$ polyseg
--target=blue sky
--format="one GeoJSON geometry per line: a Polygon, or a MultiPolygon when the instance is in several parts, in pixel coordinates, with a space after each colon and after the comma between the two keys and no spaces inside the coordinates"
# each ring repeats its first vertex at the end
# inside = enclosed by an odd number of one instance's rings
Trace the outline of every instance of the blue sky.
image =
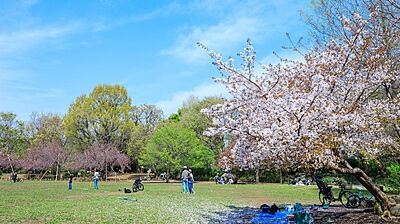
{"type": "Polygon", "coordinates": [[[225,56],[234,55],[246,46],[246,38],[251,38],[258,54],[258,59],[265,63],[277,63],[278,59],[273,54],[273,50],[284,57],[296,57],[280,46],[288,46],[289,42],[285,35],[286,31],[296,40],[307,35],[307,27],[302,21],[298,10],[306,10],[309,1],[285,0],[262,0],[258,1],[230,0],[176,1],[156,0],[93,0],[82,1],[0,0],[0,112],[15,112],[19,120],[28,121],[31,112],[64,114],[79,95],[90,93],[99,84],[121,84],[127,89],[134,105],[147,104],[156,104],[167,115],[175,112],[190,95],[202,98],[206,96],[219,96],[224,93],[223,88],[213,83],[211,76],[218,76],[218,71],[212,65],[208,54],[195,45],[199,41],[225,56]]]}

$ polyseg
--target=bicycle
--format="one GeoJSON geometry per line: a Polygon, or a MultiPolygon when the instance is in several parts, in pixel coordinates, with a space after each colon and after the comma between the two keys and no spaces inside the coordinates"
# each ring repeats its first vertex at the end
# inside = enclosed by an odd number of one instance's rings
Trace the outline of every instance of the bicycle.
{"type": "Polygon", "coordinates": [[[371,193],[367,196],[364,196],[363,191],[362,193],[363,188],[361,187],[357,187],[355,188],[359,191],[358,194],[353,194],[349,195],[347,200],[348,202],[348,208],[356,208],[360,206],[362,202],[366,202],[368,204],[372,205],[373,200],[374,202],[374,197],[371,193]]]}
{"type": "Polygon", "coordinates": [[[319,189],[319,199],[323,207],[325,205],[330,205],[331,203],[336,201],[340,201],[342,205],[346,207],[347,204],[349,204],[348,199],[352,192],[350,191],[352,186],[343,184],[343,182],[339,180],[339,181],[334,180],[333,182],[337,183],[338,184],[340,189],[339,194],[337,198],[333,195],[332,188],[332,186],[329,186],[321,180],[316,178],[316,182],[319,189]]]}
{"type": "Polygon", "coordinates": [[[142,179],[143,178],[139,178],[138,180],[137,178],[133,184],[132,188],[133,192],[142,191],[144,190],[144,185],[141,183],[142,179]]]}

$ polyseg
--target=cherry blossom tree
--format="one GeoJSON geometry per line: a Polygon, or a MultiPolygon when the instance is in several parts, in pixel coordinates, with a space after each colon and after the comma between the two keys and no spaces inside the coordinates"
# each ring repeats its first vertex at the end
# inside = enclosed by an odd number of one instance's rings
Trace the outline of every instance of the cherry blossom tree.
{"type": "Polygon", "coordinates": [[[77,155],[75,159],[75,163],[74,168],[77,169],[93,169],[95,168],[106,173],[106,179],[107,181],[107,174],[108,168],[112,168],[114,166],[120,166],[123,171],[125,167],[129,167],[130,161],[129,157],[125,154],[122,153],[110,144],[95,144],[86,150],[82,153],[77,155]]]}
{"type": "Polygon", "coordinates": [[[3,152],[0,152],[0,168],[4,168],[8,169],[8,168],[12,170],[12,172],[14,172],[14,168],[17,167],[21,166],[21,161],[16,154],[7,154],[3,152]]]}
{"type": "MultiPolygon", "coordinates": [[[[340,24],[347,33],[344,38],[339,41],[332,40],[322,48],[315,48],[304,54],[300,53],[302,60],[282,60],[283,63],[276,65],[262,65],[256,61],[256,54],[249,39],[244,52],[238,54],[242,61],[240,68],[235,67],[233,58],[229,57],[227,61],[223,60],[221,55],[215,53],[199,42],[199,46],[208,51],[222,76],[213,80],[224,85],[232,97],[222,104],[218,104],[201,111],[213,118],[213,125],[204,134],[209,135],[219,134],[237,136],[231,151],[239,166],[248,166],[248,162],[262,160],[278,169],[287,166],[301,166],[314,169],[329,168],[345,173],[351,174],[368,190],[374,195],[385,213],[390,215],[394,202],[386,196],[361,169],[351,166],[346,159],[350,157],[357,158],[361,155],[372,159],[383,150],[398,150],[398,143],[395,136],[389,135],[386,129],[397,125],[399,106],[399,98],[390,95],[390,91],[385,91],[385,87],[399,75],[399,63],[385,56],[385,51],[388,46],[374,40],[378,38],[398,38],[399,33],[388,36],[379,24],[377,17],[380,9],[371,7],[371,12],[365,19],[356,13],[351,20],[342,15],[340,24]],[[263,68],[261,74],[256,73],[255,65],[259,65],[263,68]]],[[[293,50],[300,52],[294,44],[293,50]]]]}
{"type": "Polygon", "coordinates": [[[27,170],[31,170],[35,169],[40,170],[51,169],[55,169],[56,173],[56,177],[55,180],[57,180],[62,169],[71,161],[72,157],[71,153],[64,149],[63,147],[56,143],[47,143],[27,151],[24,156],[25,157],[22,161],[22,167],[27,170]]]}

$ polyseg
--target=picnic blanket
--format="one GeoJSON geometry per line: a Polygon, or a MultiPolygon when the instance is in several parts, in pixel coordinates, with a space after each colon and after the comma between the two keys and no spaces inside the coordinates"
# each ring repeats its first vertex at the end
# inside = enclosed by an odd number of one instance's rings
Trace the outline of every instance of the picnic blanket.
{"type": "Polygon", "coordinates": [[[259,223],[278,224],[289,224],[287,217],[288,213],[290,215],[294,215],[298,217],[296,220],[297,222],[295,223],[309,223],[314,224],[314,222],[310,214],[309,213],[301,212],[276,212],[274,215],[266,213],[261,213],[256,217],[251,220],[251,223],[259,223]],[[309,218],[310,220],[311,218],[311,222],[300,221],[303,217],[304,219],[305,214],[308,214],[309,218]]]}
{"type": "Polygon", "coordinates": [[[292,214],[295,212],[276,212],[274,215],[266,213],[261,213],[256,217],[251,220],[251,223],[279,223],[286,224],[288,223],[287,218],[287,214],[292,214]]]}

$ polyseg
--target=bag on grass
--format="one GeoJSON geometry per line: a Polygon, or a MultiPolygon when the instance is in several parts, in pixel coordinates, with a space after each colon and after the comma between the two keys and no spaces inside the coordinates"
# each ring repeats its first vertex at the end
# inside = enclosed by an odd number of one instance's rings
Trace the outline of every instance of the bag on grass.
{"type": "Polygon", "coordinates": [[[273,204],[270,209],[270,213],[273,214],[275,214],[277,211],[278,213],[279,207],[275,204],[273,204]]]}
{"type": "Polygon", "coordinates": [[[260,208],[262,211],[262,213],[271,213],[271,209],[270,206],[266,205],[268,204],[264,204],[260,206],[260,208]]]}

